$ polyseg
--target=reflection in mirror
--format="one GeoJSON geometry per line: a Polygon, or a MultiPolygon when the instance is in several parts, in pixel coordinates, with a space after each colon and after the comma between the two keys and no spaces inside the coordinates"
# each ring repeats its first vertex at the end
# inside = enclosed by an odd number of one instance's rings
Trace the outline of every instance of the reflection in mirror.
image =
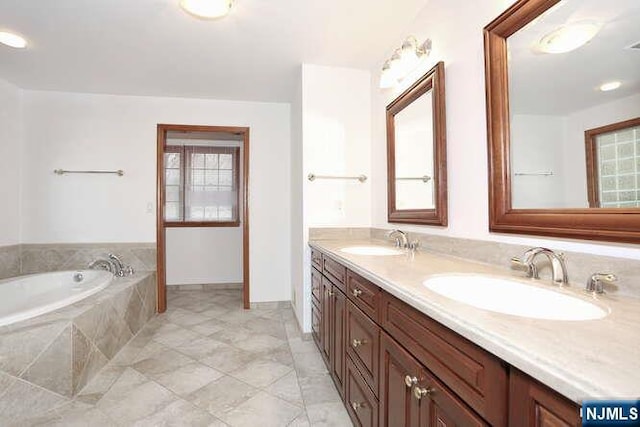
{"type": "Polygon", "coordinates": [[[640,135],[637,124],[615,128],[617,123],[627,123],[640,115],[640,3],[636,0],[582,0],[560,2],[507,38],[509,95],[510,152],[511,206],[516,209],[597,208],[635,208],[640,206],[640,135]]]}
{"type": "Polygon", "coordinates": [[[395,116],[395,170],[396,206],[398,210],[413,209],[434,209],[435,205],[433,197],[433,131],[432,108],[432,91],[430,90],[409,105],[395,116]]]}
{"type": "Polygon", "coordinates": [[[444,88],[444,64],[440,62],[417,82],[403,93],[387,107],[388,200],[388,221],[393,222],[440,225],[447,225],[446,150],[444,88]]]}

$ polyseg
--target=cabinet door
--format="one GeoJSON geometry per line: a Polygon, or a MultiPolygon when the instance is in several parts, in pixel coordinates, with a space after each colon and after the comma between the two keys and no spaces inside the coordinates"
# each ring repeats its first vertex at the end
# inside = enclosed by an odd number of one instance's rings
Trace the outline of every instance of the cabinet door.
{"type": "Polygon", "coordinates": [[[315,342],[318,347],[318,350],[322,348],[321,338],[322,328],[322,315],[319,307],[314,303],[312,303],[311,311],[312,317],[312,335],[315,342]]]}
{"type": "Polygon", "coordinates": [[[345,385],[345,360],[346,354],[345,345],[346,333],[345,329],[346,311],[346,297],[335,285],[333,288],[332,306],[333,318],[333,345],[331,363],[331,374],[341,397],[344,397],[345,385]]]}
{"type": "Polygon", "coordinates": [[[488,425],[442,383],[438,380],[392,338],[383,333],[381,344],[380,401],[380,426],[417,427],[482,427],[488,425]]]}
{"type": "Polygon", "coordinates": [[[323,277],[322,280],[322,286],[321,315],[321,331],[320,335],[321,353],[330,372],[331,369],[331,359],[333,335],[332,330],[333,322],[331,310],[333,305],[331,303],[333,294],[331,282],[323,277]]]}
{"type": "Polygon", "coordinates": [[[420,411],[416,412],[416,402],[413,397],[413,384],[424,381],[422,369],[412,356],[403,349],[391,338],[386,333],[382,332],[380,346],[380,393],[380,406],[379,410],[380,418],[379,425],[382,427],[387,426],[408,427],[419,426],[419,419],[420,411]]]}
{"type": "Polygon", "coordinates": [[[512,369],[510,373],[510,395],[509,422],[510,426],[535,427],[576,427],[582,425],[579,413],[579,407],[574,403],[516,369],[512,369]]]}

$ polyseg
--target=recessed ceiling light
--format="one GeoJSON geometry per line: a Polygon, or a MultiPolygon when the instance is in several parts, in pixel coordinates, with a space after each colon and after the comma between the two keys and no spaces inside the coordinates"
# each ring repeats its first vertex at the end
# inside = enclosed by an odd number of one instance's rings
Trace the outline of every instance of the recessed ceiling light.
{"type": "Polygon", "coordinates": [[[0,43],[15,48],[25,48],[27,45],[27,41],[22,37],[16,34],[9,32],[0,32],[0,43]]]}
{"type": "Polygon", "coordinates": [[[185,11],[199,18],[210,19],[222,17],[229,13],[233,4],[233,0],[181,0],[180,5],[185,11]]]}
{"type": "Polygon", "coordinates": [[[578,48],[589,42],[600,30],[601,25],[593,22],[583,22],[579,23],[569,24],[559,28],[544,36],[537,45],[542,52],[556,54],[569,52],[578,48]]]}
{"type": "Polygon", "coordinates": [[[602,91],[609,91],[614,90],[620,87],[621,86],[621,82],[619,81],[611,81],[613,82],[608,82],[601,85],[599,88],[602,91]]]}

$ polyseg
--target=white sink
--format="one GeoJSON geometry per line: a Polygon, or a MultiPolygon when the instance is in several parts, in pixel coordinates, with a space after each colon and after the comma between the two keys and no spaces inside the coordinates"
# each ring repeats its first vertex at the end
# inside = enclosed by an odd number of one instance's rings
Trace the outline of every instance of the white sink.
{"type": "Polygon", "coordinates": [[[340,249],[340,251],[350,254],[357,255],[387,256],[392,255],[399,255],[403,253],[403,251],[398,249],[381,246],[351,246],[340,249]]]}
{"type": "Polygon", "coordinates": [[[433,277],[423,282],[424,286],[433,291],[448,298],[485,310],[529,318],[553,320],[593,320],[605,317],[609,312],[597,305],[585,300],[549,289],[541,288],[517,281],[481,275],[447,275],[433,277]]]}

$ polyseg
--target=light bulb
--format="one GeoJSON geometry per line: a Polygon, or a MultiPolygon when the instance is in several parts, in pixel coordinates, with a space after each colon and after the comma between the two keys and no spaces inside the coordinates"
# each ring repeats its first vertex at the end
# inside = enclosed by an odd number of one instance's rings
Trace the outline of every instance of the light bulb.
{"type": "Polygon", "coordinates": [[[621,86],[621,82],[619,81],[611,81],[613,82],[608,82],[601,85],[599,88],[602,92],[611,91],[617,89],[621,86]]]}
{"type": "Polygon", "coordinates": [[[16,34],[8,32],[0,32],[0,43],[4,44],[11,47],[20,49],[27,47],[27,41],[22,37],[16,34]]]}
{"type": "Polygon", "coordinates": [[[219,18],[228,14],[231,9],[233,2],[232,0],[181,0],[180,5],[185,11],[197,17],[207,19],[219,18]]]}

